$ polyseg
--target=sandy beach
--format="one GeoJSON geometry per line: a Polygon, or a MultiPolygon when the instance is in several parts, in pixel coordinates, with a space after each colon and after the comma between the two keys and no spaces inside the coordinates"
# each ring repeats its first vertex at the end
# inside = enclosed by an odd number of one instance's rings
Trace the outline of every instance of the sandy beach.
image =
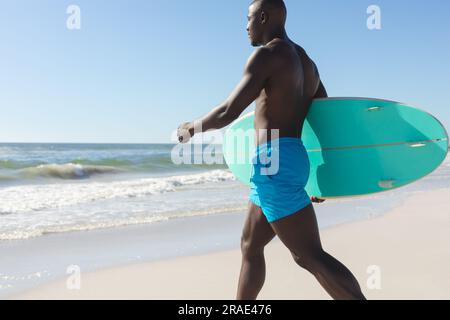
{"type": "MultiPolygon", "coordinates": [[[[440,189],[411,196],[400,206],[383,216],[369,220],[339,226],[322,231],[322,241],[325,249],[349,267],[358,279],[364,292],[368,299],[450,299],[450,277],[446,274],[450,268],[450,214],[449,209],[450,189],[440,189]]],[[[67,278],[44,285],[14,297],[13,299],[192,299],[234,299],[236,290],[241,258],[239,249],[198,256],[183,257],[165,261],[135,264],[122,267],[102,270],[91,273],[81,274],[81,286],[79,290],[67,290],[67,278]]],[[[265,285],[258,299],[330,299],[311,275],[294,263],[288,251],[276,238],[266,249],[267,276],[265,285]]]]}
{"type": "MultiPolygon", "coordinates": [[[[257,300],[294,300],[332,300],[321,284],[334,296],[360,296],[354,277],[368,300],[450,300],[450,112],[447,94],[450,82],[450,46],[443,40],[450,35],[450,1],[409,1],[406,15],[405,2],[263,0],[245,1],[111,1],[73,1],[25,1],[2,1],[0,72],[0,194],[0,301],[23,300],[137,300],[180,301],[185,308],[179,315],[204,316],[204,308],[189,308],[188,300],[235,301],[240,281],[261,287],[261,256],[249,255],[242,267],[242,235],[254,234],[255,223],[246,224],[251,201],[259,200],[269,221],[271,207],[274,215],[297,211],[300,197],[328,199],[314,205],[323,250],[347,267],[354,276],[319,249],[317,232],[293,223],[274,228],[295,254],[277,237],[265,248],[266,278],[257,300]],[[296,243],[289,229],[311,240],[296,243]],[[250,277],[241,277],[241,270],[252,270],[250,277]],[[417,68],[417,61],[426,61],[427,68],[417,68]]],[[[229,310],[229,315],[263,315],[260,310],[229,310]]],[[[255,237],[265,243],[266,234],[255,237]]]]}

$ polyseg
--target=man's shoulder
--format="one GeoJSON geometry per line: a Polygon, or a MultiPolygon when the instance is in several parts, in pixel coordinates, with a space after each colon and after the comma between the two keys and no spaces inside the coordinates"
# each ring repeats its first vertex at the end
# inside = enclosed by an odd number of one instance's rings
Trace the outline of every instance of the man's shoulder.
{"type": "Polygon", "coordinates": [[[285,61],[289,60],[296,56],[308,57],[305,50],[300,46],[293,42],[289,40],[276,39],[267,45],[266,47],[271,53],[271,57],[275,59],[281,59],[285,61]]]}
{"type": "Polygon", "coordinates": [[[250,57],[251,60],[262,60],[266,59],[271,58],[272,54],[272,49],[271,51],[269,47],[263,46],[254,50],[254,51],[250,57]]]}
{"type": "Polygon", "coordinates": [[[266,69],[272,69],[269,67],[273,66],[274,68],[282,66],[288,63],[294,59],[293,53],[297,53],[297,56],[304,55],[307,57],[306,53],[303,48],[297,45],[291,41],[277,39],[264,46],[258,48],[253,52],[248,61],[247,65],[249,68],[256,67],[256,68],[263,67],[266,69]]]}
{"type": "Polygon", "coordinates": [[[274,57],[273,53],[269,48],[265,47],[259,47],[252,53],[248,60],[247,64],[247,68],[257,68],[261,67],[266,66],[272,62],[274,57]]]}
{"type": "Polygon", "coordinates": [[[272,51],[277,52],[287,50],[296,50],[300,51],[305,52],[303,48],[299,45],[292,41],[288,39],[275,39],[268,44],[264,47],[272,51]]]}
{"type": "Polygon", "coordinates": [[[279,44],[272,43],[269,45],[257,48],[250,57],[248,62],[254,63],[258,63],[267,64],[275,61],[280,59],[286,52],[288,48],[286,44],[279,44]]]}

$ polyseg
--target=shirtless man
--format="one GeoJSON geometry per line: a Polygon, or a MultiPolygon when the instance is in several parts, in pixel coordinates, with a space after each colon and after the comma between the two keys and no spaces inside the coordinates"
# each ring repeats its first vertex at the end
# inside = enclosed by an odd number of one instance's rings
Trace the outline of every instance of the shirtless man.
{"type": "Polygon", "coordinates": [[[357,280],[345,266],[324,251],[322,247],[315,212],[311,201],[322,202],[318,199],[309,198],[304,189],[309,175],[309,160],[301,139],[303,125],[313,99],[327,97],[326,91],[322,83],[316,66],[303,49],[288,38],[285,28],[287,13],[283,0],[254,0],[249,6],[247,30],[252,46],[258,47],[248,60],[242,80],[226,101],[202,118],[180,125],[178,132],[179,141],[186,144],[193,135],[198,126],[202,132],[224,128],[236,120],[251,103],[256,100],[255,120],[254,124],[257,142],[257,156],[268,156],[274,149],[279,151],[279,168],[277,174],[264,176],[260,171],[264,165],[257,161],[253,166],[248,216],[244,228],[241,240],[242,264],[237,295],[237,300],[251,300],[256,299],[265,281],[265,267],[264,248],[276,235],[290,251],[295,262],[314,276],[333,299],[365,299],[357,280]],[[273,148],[274,139],[270,136],[271,130],[278,130],[278,136],[275,140],[277,148],[273,148]]]}

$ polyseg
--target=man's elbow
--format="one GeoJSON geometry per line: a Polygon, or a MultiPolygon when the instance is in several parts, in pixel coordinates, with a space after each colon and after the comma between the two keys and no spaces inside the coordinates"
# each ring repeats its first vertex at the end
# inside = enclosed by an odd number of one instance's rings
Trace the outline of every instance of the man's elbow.
{"type": "Polygon", "coordinates": [[[222,120],[225,124],[225,126],[232,123],[234,121],[240,116],[241,112],[239,112],[237,107],[232,105],[233,104],[229,104],[221,116],[222,120]]]}
{"type": "Polygon", "coordinates": [[[235,119],[238,119],[232,114],[227,112],[223,112],[218,118],[218,122],[219,122],[218,126],[219,128],[223,128],[227,126],[232,123],[235,119]]]}

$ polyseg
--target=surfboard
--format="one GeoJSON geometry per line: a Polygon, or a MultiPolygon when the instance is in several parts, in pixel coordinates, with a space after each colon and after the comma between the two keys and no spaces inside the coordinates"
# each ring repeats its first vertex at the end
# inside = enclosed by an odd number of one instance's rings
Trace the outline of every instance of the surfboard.
{"type": "MultiPolygon", "coordinates": [[[[328,98],[314,100],[304,124],[302,138],[310,160],[310,175],[306,190],[309,195],[325,199],[345,197],[360,196],[389,191],[412,183],[430,174],[442,164],[446,157],[449,149],[448,135],[443,125],[429,113],[399,102],[365,98],[328,98]]],[[[232,123],[224,135],[223,150],[225,160],[229,168],[240,181],[250,184],[253,157],[255,153],[255,131],[253,127],[254,113],[249,113],[232,123]]]]}

